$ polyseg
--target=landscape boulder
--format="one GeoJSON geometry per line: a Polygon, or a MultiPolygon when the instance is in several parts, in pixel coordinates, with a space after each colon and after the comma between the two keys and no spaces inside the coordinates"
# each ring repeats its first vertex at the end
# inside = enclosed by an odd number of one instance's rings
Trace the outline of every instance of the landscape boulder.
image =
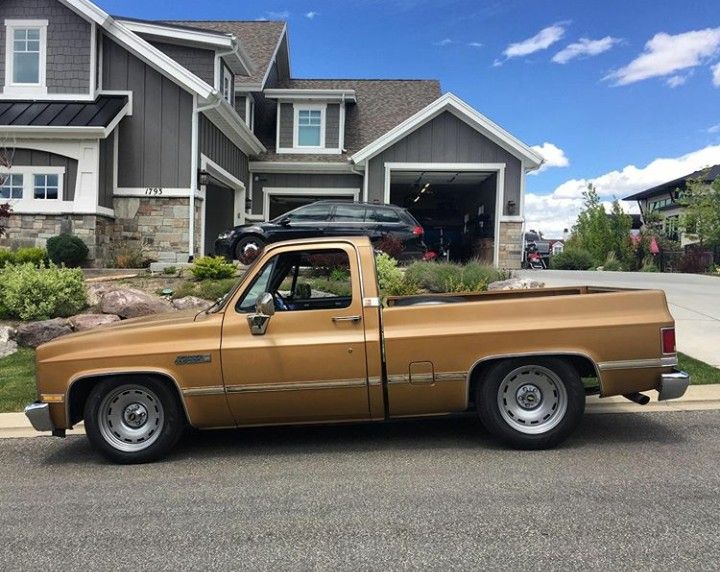
{"type": "Polygon", "coordinates": [[[69,321],[63,318],[54,318],[56,319],[45,320],[21,324],[17,327],[16,334],[16,340],[18,344],[24,346],[35,347],[61,336],[69,334],[73,331],[69,321]]]}
{"type": "Polygon", "coordinates": [[[120,317],[114,314],[80,314],[67,318],[74,331],[83,331],[92,329],[120,321],[120,317]]]}
{"type": "Polygon", "coordinates": [[[105,294],[118,288],[116,285],[108,283],[92,283],[86,285],[87,297],[87,304],[92,307],[99,305],[101,299],[105,294]]]}
{"type": "Polygon", "coordinates": [[[542,288],[545,286],[544,282],[540,282],[529,278],[512,278],[507,280],[493,282],[488,285],[488,290],[514,290],[538,288],[542,288]]]}
{"type": "Polygon", "coordinates": [[[13,339],[16,333],[15,329],[8,326],[0,326],[0,358],[6,357],[13,354],[17,351],[17,342],[13,339]]]}
{"type": "Polygon", "coordinates": [[[201,311],[206,309],[211,306],[213,302],[194,296],[184,296],[186,297],[179,298],[172,301],[172,305],[179,310],[194,310],[201,311]]]}
{"type": "Polygon", "coordinates": [[[126,288],[118,288],[104,293],[100,299],[99,307],[101,312],[107,314],[113,314],[125,319],[172,311],[175,309],[171,303],[165,300],[136,289],[126,288]]]}

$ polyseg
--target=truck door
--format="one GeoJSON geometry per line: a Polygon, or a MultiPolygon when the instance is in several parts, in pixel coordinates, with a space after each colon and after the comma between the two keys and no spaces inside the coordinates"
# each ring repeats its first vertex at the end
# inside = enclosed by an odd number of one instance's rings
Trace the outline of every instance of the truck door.
{"type": "Polygon", "coordinates": [[[238,425],[359,419],[369,418],[368,383],[362,297],[357,255],[352,245],[339,242],[320,246],[297,245],[267,252],[257,266],[256,274],[230,304],[224,318],[221,350],[223,377],[230,406],[238,425]],[[251,333],[248,317],[256,312],[256,298],[266,292],[271,293],[276,311],[266,322],[264,333],[251,333]]]}

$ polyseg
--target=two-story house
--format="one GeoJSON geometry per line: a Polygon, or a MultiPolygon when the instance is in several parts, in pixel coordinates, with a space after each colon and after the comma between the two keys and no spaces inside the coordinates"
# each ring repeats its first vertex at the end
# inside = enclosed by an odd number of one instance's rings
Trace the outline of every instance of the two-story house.
{"type": "Polygon", "coordinates": [[[692,173],[639,192],[624,198],[625,201],[636,201],[639,207],[643,224],[653,224],[658,226],[668,238],[681,242],[682,247],[699,242],[691,233],[684,232],[681,227],[681,219],[684,209],[679,200],[688,183],[692,181],[700,181],[709,185],[720,176],[720,164],[718,164],[692,173]]]}
{"type": "Polygon", "coordinates": [[[86,240],[95,264],[107,263],[117,245],[144,243],[149,255],[162,261],[183,261],[212,252],[213,241],[221,231],[249,220],[268,220],[304,203],[330,197],[407,206],[424,226],[429,240],[452,240],[456,254],[481,256],[501,267],[520,266],[526,172],[538,168],[543,160],[534,151],[451,93],[442,94],[437,80],[296,79],[291,76],[286,23],[282,22],[208,21],[161,22],[112,17],[87,0],[3,0],[0,8],[0,74],[0,152],[11,164],[0,168],[0,199],[13,203],[7,241],[40,244],[56,233],[71,232],[86,240]]]}

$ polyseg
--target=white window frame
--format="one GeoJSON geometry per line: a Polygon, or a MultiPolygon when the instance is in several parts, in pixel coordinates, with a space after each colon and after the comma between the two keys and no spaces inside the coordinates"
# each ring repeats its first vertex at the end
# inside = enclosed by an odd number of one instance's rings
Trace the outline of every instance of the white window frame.
{"type": "Polygon", "coordinates": [[[21,199],[0,199],[4,202],[8,202],[13,205],[35,205],[62,202],[64,193],[64,178],[66,171],[65,167],[57,166],[14,166],[9,169],[0,169],[0,177],[12,174],[19,174],[23,176],[23,190],[21,199]],[[58,175],[58,195],[56,199],[34,199],[34,175],[58,175]]]}
{"type": "Polygon", "coordinates": [[[293,104],[293,148],[299,150],[305,150],[309,152],[320,150],[325,150],[325,137],[327,104],[293,104]],[[320,144],[317,146],[309,146],[299,145],[299,115],[301,111],[320,111],[320,144]]]}
{"type": "Polygon", "coordinates": [[[12,197],[12,185],[8,185],[10,189],[11,196],[5,197],[0,196],[0,200],[5,201],[11,201],[20,200],[24,197],[25,187],[25,173],[4,171],[0,173],[0,189],[5,186],[8,181],[6,179],[7,177],[18,176],[22,177],[22,184],[20,187],[20,197],[12,197]]]}
{"type": "Polygon", "coordinates": [[[46,77],[47,51],[47,32],[48,20],[5,20],[6,43],[5,56],[5,79],[4,94],[9,95],[34,97],[47,95],[46,77]],[[31,84],[23,83],[17,83],[13,82],[14,68],[14,41],[15,29],[36,28],[40,31],[39,71],[39,82],[31,84]]]}

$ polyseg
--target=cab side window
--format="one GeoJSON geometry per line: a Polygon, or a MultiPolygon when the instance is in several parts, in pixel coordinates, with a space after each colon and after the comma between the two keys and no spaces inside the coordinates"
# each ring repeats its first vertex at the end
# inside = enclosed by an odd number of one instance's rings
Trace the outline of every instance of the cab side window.
{"type": "Polygon", "coordinates": [[[255,300],[264,292],[269,292],[274,298],[276,311],[304,311],[345,308],[352,304],[352,284],[349,257],[345,251],[336,249],[319,249],[313,250],[281,253],[271,259],[246,291],[236,306],[236,311],[246,313],[254,311],[255,300]]]}

